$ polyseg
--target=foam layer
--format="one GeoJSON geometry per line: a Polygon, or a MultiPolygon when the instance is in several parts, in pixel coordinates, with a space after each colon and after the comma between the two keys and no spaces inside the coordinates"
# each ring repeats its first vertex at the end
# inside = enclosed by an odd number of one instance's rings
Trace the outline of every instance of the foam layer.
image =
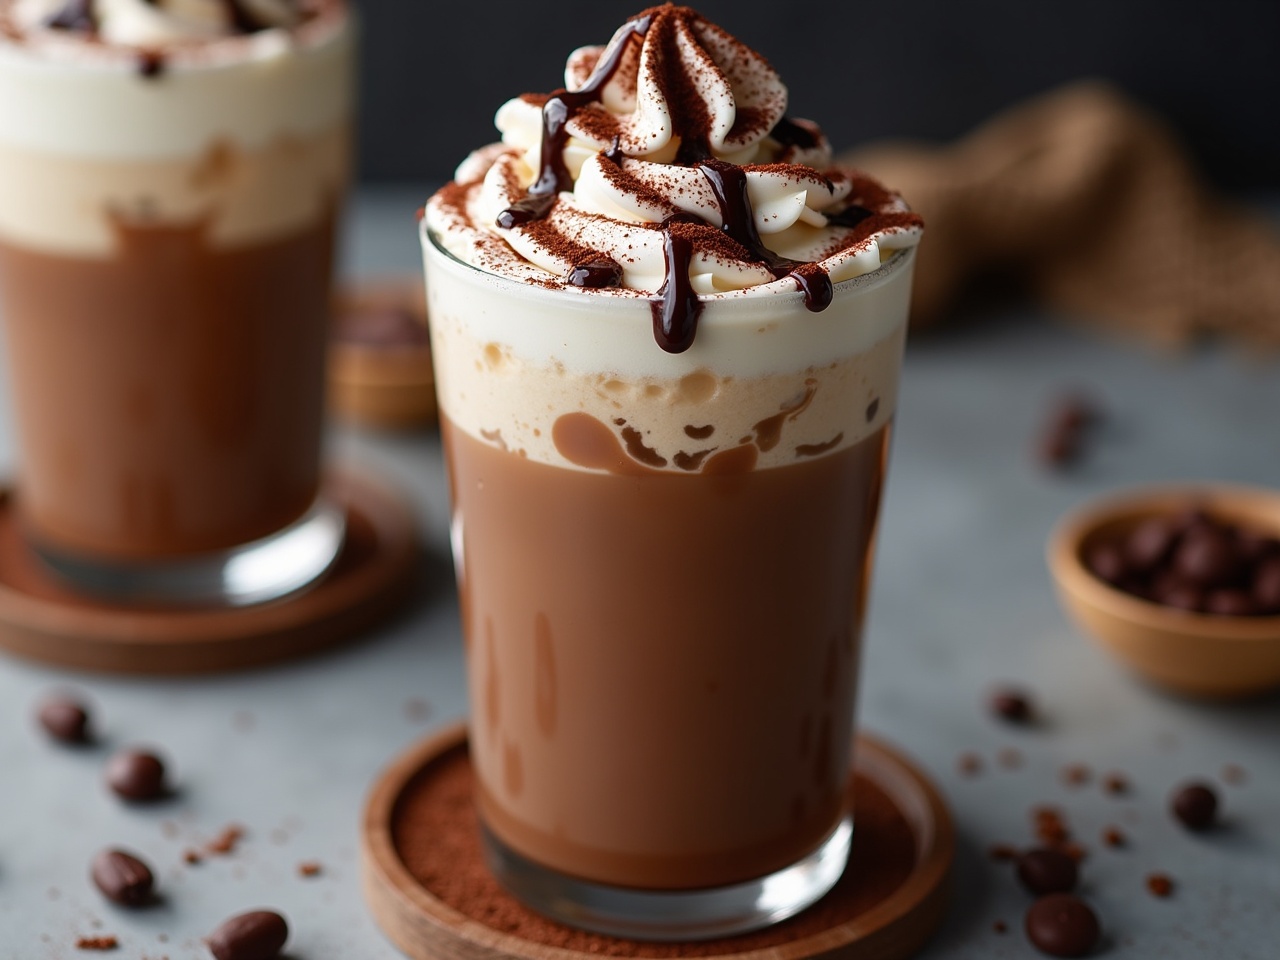
{"type": "Polygon", "coordinates": [[[608,295],[534,287],[480,271],[447,255],[425,236],[428,300],[439,403],[452,424],[478,439],[556,466],[583,469],[556,446],[556,423],[565,414],[585,414],[608,427],[622,446],[639,442],[648,467],[694,473],[715,453],[741,446],[755,446],[754,468],[777,467],[844,449],[884,427],[893,416],[914,254],[905,251],[876,273],[837,285],[833,306],[818,315],[807,310],[799,293],[762,297],[740,296],[708,302],[697,341],[688,351],[674,355],[654,348],[649,301],[633,291],[608,295]]]}
{"type": "Polygon", "coordinates": [[[110,256],[114,248],[113,222],[206,224],[211,246],[227,247],[274,239],[317,223],[342,191],[348,175],[353,99],[354,26],[338,3],[328,3],[319,16],[296,31],[271,30],[167,51],[165,68],[157,77],[140,74],[136,52],[68,35],[48,42],[0,33],[0,239],[49,252],[98,257],[110,256]]]}

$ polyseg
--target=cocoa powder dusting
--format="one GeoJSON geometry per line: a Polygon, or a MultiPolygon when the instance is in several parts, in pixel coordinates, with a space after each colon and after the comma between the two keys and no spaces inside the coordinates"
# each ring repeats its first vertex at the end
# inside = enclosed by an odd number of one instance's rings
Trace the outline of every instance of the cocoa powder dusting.
{"type": "Polygon", "coordinates": [[[629,941],[567,928],[531,912],[505,893],[484,864],[472,795],[474,778],[465,747],[459,747],[445,755],[407,786],[392,816],[392,840],[407,870],[433,895],[450,908],[489,929],[536,944],[602,956],[630,958],[698,958],[776,948],[850,922],[896,891],[911,874],[917,853],[912,829],[888,797],[874,782],[856,776],[849,785],[859,828],[854,831],[850,861],[877,864],[877,870],[849,870],[822,901],[795,917],[764,930],[732,938],[680,944],[629,941]]]}

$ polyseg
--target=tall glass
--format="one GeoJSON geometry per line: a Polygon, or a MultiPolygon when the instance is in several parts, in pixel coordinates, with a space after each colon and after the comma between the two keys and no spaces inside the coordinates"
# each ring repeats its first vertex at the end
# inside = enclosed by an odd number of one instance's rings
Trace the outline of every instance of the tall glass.
{"type": "Polygon", "coordinates": [[[806,310],[801,293],[736,297],[706,303],[693,346],[682,354],[665,353],[653,341],[650,303],[645,298],[548,289],[488,274],[450,256],[423,227],[429,314],[453,504],[453,545],[459,583],[471,699],[470,746],[488,861],[502,883],[536,909],[577,926],[640,939],[686,939],[739,933],[790,916],[827,892],[845,868],[852,826],[846,796],[861,629],[908,308],[913,252],[902,250],[872,274],[837,284],[833,304],[821,314],[806,310]]]}
{"type": "Polygon", "coordinates": [[[343,513],[320,494],[324,377],[335,225],[348,178],[352,121],[353,28],[341,3],[330,0],[314,20],[289,35],[274,31],[178,49],[162,61],[87,40],[42,43],[0,34],[0,302],[19,441],[15,504],[26,538],[37,553],[80,590],[124,602],[247,603],[278,596],[312,581],[330,565],[343,542],[343,513]]]}

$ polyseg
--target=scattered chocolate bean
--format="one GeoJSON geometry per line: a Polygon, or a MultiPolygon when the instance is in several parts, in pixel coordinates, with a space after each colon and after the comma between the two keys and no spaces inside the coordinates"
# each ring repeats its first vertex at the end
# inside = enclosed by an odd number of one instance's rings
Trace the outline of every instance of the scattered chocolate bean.
{"type": "Polygon", "coordinates": [[[316,861],[306,861],[298,864],[297,870],[300,877],[307,878],[314,878],[320,876],[323,871],[322,865],[316,861]]]}
{"type": "Polygon", "coordinates": [[[1004,720],[1016,724],[1025,724],[1030,722],[1034,715],[1034,709],[1030,695],[1021,690],[1010,688],[1001,688],[992,692],[989,699],[989,707],[992,713],[1004,720]]]}
{"type": "Polygon", "coordinates": [[[1155,896],[1161,898],[1166,898],[1172,895],[1174,887],[1172,879],[1165,874],[1155,873],[1147,876],[1146,881],[1146,885],[1149,891],[1155,896]]]}
{"type": "Polygon", "coordinates": [[[998,934],[1005,934],[1008,930],[1008,925],[1002,920],[997,920],[993,922],[993,931],[998,934]]]}
{"type": "Polygon", "coordinates": [[[43,700],[37,708],[37,719],[40,725],[52,739],[65,744],[80,745],[90,742],[89,711],[81,701],[69,695],[53,695],[43,700]]]}
{"type": "Polygon", "coordinates": [[[1173,794],[1171,801],[1171,809],[1175,817],[1187,828],[1196,831],[1208,830],[1215,822],[1218,804],[1217,792],[1209,785],[1200,781],[1184,785],[1173,794]]]}
{"type": "Polygon", "coordinates": [[[106,898],[122,906],[133,907],[146,906],[154,901],[154,876],[148,865],[132,854],[116,849],[107,849],[98,854],[91,863],[90,875],[93,882],[106,898]]]}
{"type": "Polygon", "coordinates": [[[1062,851],[1046,848],[1037,848],[1021,853],[1016,862],[1016,871],[1019,880],[1028,891],[1039,896],[1054,893],[1066,893],[1074,889],[1078,882],[1078,866],[1074,859],[1062,851]]]}
{"type": "Polygon", "coordinates": [[[1071,958],[1085,956],[1095,948],[1100,936],[1100,926],[1095,913],[1083,900],[1071,894],[1059,893],[1039,898],[1029,909],[1025,918],[1025,931],[1032,945],[1049,956],[1071,958]]]}
{"type": "Polygon", "coordinates": [[[232,917],[219,926],[208,938],[207,943],[216,960],[273,960],[278,957],[288,937],[288,926],[284,917],[273,911],[260,910],[245,913],[232,917]]]}
{"type": "Polygon", "coordinates": [[[1099,409],[1090,399],[1078,394],[1070,394],[1061,397],[1055,402],[1040,436],[1039,447],[1040,459],[1046,466],[1057,469],[1069,467],[1081,459],[1086,434],[1100,418],[1099,409]]]}
{"type": "Polygon", "coordinates": [[[118,752],[110,758],[106,766],[105,778],[108,785],[121,798],[133,802],[144,802],[158,800],[167,794],[164,763],[154,753],[132,749],[118,752]]]}
{"type": "Polygon", "coordinates": [[[975,753],[967,752],[960,755],[957,759],[957,770],[961,776],[970,777],[978,775],[982,771],[983,765],[981,757],[975,753]]]}

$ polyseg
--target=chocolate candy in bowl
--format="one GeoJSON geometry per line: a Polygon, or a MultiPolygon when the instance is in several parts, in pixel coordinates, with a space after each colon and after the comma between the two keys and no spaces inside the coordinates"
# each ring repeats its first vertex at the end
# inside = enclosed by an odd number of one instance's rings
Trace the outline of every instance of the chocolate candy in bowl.
{"type": "Polygon", "coordinates": [[[1189,484],[1177,486],[1143,487],[1092,502],[1066,516],[1056,527],[1047,546],[1049,564],[1062,606],[1083,631],[1135,673],[1164,688],[1193,697],[1224,699],[1249,697],[1280,686],[1280,491],[1223,484],[1189,484]]]}

